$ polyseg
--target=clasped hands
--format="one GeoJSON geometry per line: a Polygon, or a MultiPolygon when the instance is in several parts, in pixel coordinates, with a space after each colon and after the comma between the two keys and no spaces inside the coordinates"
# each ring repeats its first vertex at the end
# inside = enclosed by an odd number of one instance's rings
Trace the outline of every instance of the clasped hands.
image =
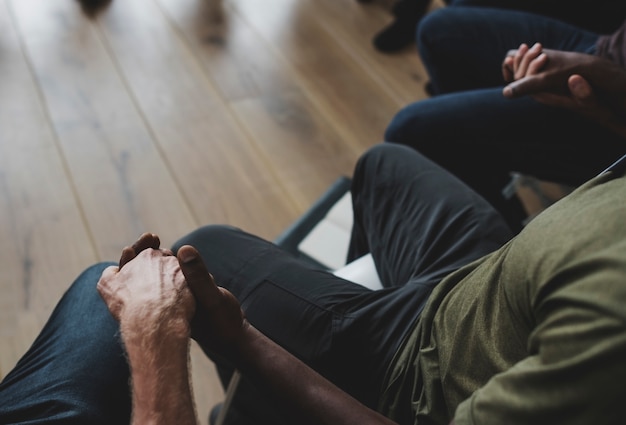
{"type": "Polygon", "coordinates": [[[508,98],[513,98],[529,95],[538,101],[547,105],[570,109],[623,135],[623,125],[626,115],[626,70],[606,59],[589,54],[545,49],[539,42],[530,47],[525,44],[508,52],[502,64],[502,72],[506,85],[503,90],[503,95],[508,98]]]}
{"type": "Polygon", "coordinates": [[[112,315],[120,324],[123,339],[127,344],[130,340],[140,343],[147,338],[163,340],[187,340],[192,334],[191,323],[195,316],[202,325],[212,349],[225,354],[235,349],[238,339],[247,323],[238,302],[230,292],[216,285],[212,275],[208,272],[205,265],[196,249],[187,245],[180,248],[176,256],[169,250],[161,248],[158,236],[146,232],[133,245],[123,249],[118,266],[110,266],[104,270],[96,287],[112,315]]]}

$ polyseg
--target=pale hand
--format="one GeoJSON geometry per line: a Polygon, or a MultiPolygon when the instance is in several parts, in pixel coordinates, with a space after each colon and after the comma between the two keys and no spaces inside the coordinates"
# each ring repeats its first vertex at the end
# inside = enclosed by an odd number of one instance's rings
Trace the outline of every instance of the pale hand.
{"type": "Polygon", "coordinates": [[[186,283],[177,258],[168,251],[158,250],[158,243],[141,246],[141,238],[135,245],[140,244],[137,253],[134,248],[130,248],[133,252],[129,254],[129,248],[124,249],[121,262],[122,267],[111,266],[104,270],[97,286],[99,292],[113,316],[121,323],[122,331],[135,330],[139,332],[146,329],[171,331],[186,337],[189,333],[189,324],[195,312],[195,302],[193,296],[186,283]],[[169,329],[162,329],[165,325],[169,329]]]}

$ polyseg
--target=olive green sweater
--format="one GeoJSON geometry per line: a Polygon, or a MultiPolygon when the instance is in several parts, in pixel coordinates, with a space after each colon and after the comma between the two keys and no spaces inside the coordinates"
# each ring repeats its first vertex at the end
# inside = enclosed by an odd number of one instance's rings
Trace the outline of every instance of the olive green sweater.
{"type": "Polygon", "coordinates": [[[501,249],[461,269],[444,279],[434,291],[416,328],[397,353],[389,370],[380,406],[381,411],[402,424],[448,424],[453,418],[457,424],[539,425],[544,424],[626,424],[626,178],[612,179],[606,174],[584,185],[539,215],[516,237],[501,249]]]}

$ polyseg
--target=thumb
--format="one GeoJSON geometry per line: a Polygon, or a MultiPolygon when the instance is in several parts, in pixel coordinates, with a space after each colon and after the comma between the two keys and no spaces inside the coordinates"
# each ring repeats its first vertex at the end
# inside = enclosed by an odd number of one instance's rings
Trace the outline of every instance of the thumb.
{"type": "Polygon", "coordinates": [[[595,96],[592,88],[590,84],[580,75],[574,74],[569,77],[568,82],[568,87],[572,96],[581,104],[589,104],[595,102],[595,96]]]}
{"type": "Polygon", "coordinates": [[[181,270],[189,287],[201,306],[208,307],[219,299],[221,293],[216,285],[212,275],[208,271],[201,257],[196,249],[189,245],[184,245],[178,251],[177,256],[181,270]]]}
{"type": "Polygon", "coordinates": [[[538,92],[543,91],[544,87],[544,82],[535,76],[528,76],[510,83],[503,88],[503,95],[507,98],[515,98],[538,92]]]}

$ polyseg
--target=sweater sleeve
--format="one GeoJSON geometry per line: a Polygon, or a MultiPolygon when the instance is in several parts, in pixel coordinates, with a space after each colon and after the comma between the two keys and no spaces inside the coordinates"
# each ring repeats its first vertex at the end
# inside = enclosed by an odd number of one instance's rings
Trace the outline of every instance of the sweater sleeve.
{"type": "Polygon", "coordinates": [[[623,280],[624,262],[615,256],[600,254],[558,274],[549,286],[551,290],[544,289],[536,306],[539,320],[529,342],[529,355],[508,370],[496,375],[458,406],[455,416],[455,424],[507,424],[511,425],[567,423],[571,425],[598,424],[609,425],[626,423],[626,414],[622,406],[626,398],[626,368],[623,363],[626,358],[626,312],[622,301],[626,298],[626,285],[623,280]]]}
{"type": "Polygon", "coordinates": [[[626,19],[621,27],[615,32],[613,34],[601,36],[596,43],[596,54],[601,57],[605,58],[619,65],[624,68],[626,68],[626,19]]]}

